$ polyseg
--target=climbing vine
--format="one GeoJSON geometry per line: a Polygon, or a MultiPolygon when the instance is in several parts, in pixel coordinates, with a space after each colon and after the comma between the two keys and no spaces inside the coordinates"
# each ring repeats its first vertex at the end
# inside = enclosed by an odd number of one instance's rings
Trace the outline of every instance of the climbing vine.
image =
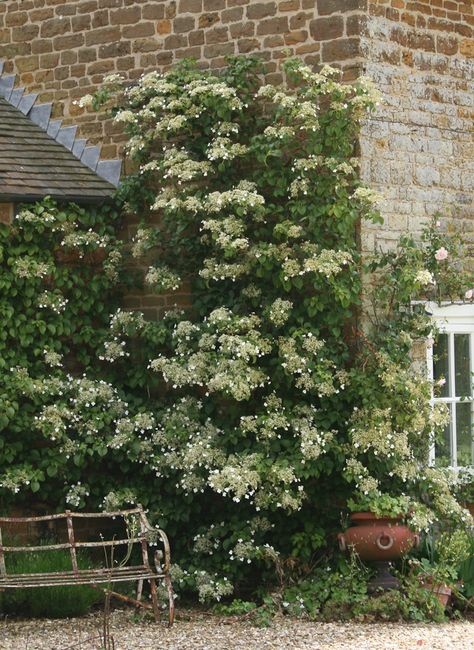
{"type": "Polygon", "coordinates": [[[407,308],[443,275],[452,279],[451,291],[463,297],[467,280],[440,251],[449,251],[450,241],[435,224],[420,245],[406,237],[398,251],[370,262],[375,282],[362,286],[364,261],[356,241],[361,221],[380,222],[376,195],[360,182],[356,152],[359,124],[379,99],[371,83],[363,77],[353,85],[339,83],[337,71],[327,67],[316,73],[295,60],[286,64],[287,83],[280,88],[263,84],[256,59],[235,59],[219,77],[186,63],[165,74],[150,73],[125,90],[117,77],[108,80],[98,96],[82,98],[81,106],[106,104],[128,135],[127,153],[137,168],[119,190],[124,211],[140,216],[140,224],[128,250],[140,287],[166,297],[167,308],[157,322],[149,322],[140,311],[128,312],[114,306],[114,284],[121,247],[107,229],[114,225],[108,212],[88,230],[90,214],[75,208],[74,217],[82,226],[65,231],[70,217],[52,204],[22,211],[12,233],[2,232],[8,246],[7,275],[29,303],[23,320],[33,328],[25,356],[5,352],[4,402],[9,414],[2,422],[10,452],[0,479],[4,492],[44,488],[46,499],[68,477],[61,491],[70,505],[116,505],[140,500],[170,534],[183,571],[176,569],[178,582],[197,589],[202,600],[224,597],[255,575],[254,563],[263,575],[289,557],[307,565],[326,550],[348,498],[367,507],[383,507],[391,497],[418,529],[443,516],[465,524],[467,515],[453,498],[444,475],[426,463],[432,437],[446,422],[443,413],[429,406],[430,386],[410,368],[409,350],[414,339],[429,332],[427,316],[407,308]],[[50,238],[66,248],[106,247],[103,272],[92,275],[86,259],[74,269],[55,265],[50,238]],[[377,300],[377,327],[360,322],[361,296],[369,294],[377,300]],[[32,451],[24,464],[25,444],[15,440],[32,426],[48,451],[32,451]],[[44,340],[36,337],[39,310],[48,309],[44,340]],[[68,371],[67,354],[75,349],[81,368],[68,371]],[[26,242],[35,232],[43,243],[32,252],[26,242]]]}
{"type": "MultiPolygon", "coordinates": [[[[58,449],[53,440],[45,438],[42,425],[46,413],[41,410],[47,398],[61,390],[59,374],[64,375],[63,381],[72,385],[87,380],[79,378],[97,364],[97,350],[103,340],[109,321],[110,309],[118,306],[117,286],[122,263],[122,246],[117,237],[118,214],[111,206],[96,210],[81,208],[77,205],[59,206],[51,199],[19,210],[12,226],[0,225],[0,305],[1,323],[0,346],[0,441],[2,462],[0,483],[5,506],[11,494],[38,493],[41,501],[56,501],[58,487],[63,493],[65,480],[81,475],[81,458],[87,453],[85,449],[72,455],[72,467],[66,471],[64,465],[65,451],[58,449]],[[31,381],[26,389],[25,378],[31,381]]],[[[51,422],[60,422],[61,404],[47,407],[51,422]]],[[[51,431],[55,432],[56,426],[51,423],[51,431]]]]}

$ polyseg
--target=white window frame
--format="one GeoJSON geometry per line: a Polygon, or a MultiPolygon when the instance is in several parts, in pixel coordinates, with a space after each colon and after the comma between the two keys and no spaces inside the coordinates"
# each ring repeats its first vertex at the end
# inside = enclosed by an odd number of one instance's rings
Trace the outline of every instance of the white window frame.
{"type": "MultiPolygon", "coordinates": [[[[455,359],[454,348],[454,334],[469,334],[469,346],[471,381],[471,394],[470,399],[472,411],[472,421],[474,421],[474,304],[463,304],[452,303],[439,305],[430,301],[426,306],[426,311],[431,317],[439,332],[448,334],[449,391],[449,397],[435,397],[432,392],[432,403],[444,403],[452,405],[450,428],[450,455],[453,469],[459,469],[457,461],[457,438],[456,405],[464,400],[455,396],[455,372],[454,363],[455,359]]],[[[433,373],[433,346],[427,346],[427,359],[428,377],[433,385],[434,380],[433,373]]],[[[433,441],[430,451],[430,463],[435,464],[435,446],[433,441]]]]}

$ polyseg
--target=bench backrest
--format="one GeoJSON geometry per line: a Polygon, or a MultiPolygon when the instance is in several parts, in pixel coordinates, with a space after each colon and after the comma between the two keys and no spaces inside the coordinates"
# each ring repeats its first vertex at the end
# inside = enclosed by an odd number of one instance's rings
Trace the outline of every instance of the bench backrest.
{"type": "Polygon", "coordinates": [[[71,560],[71,569],[78,572],[77,549],[84,548],[100,548],[105,549],[119,546],[137,544],[141,544],[143,566],[149,568],[148,545],[150,535],[158,531],[150,526],[142,506],[137,506],[136,508],[112,512],[88,513],[67,511],[59,514],[30,517],[0,517],[0,575],[7,576],[5,560],[5,553],[32,552],[41,552],[59,549],[69,549],[71,560]],[[44,544],[32,546],[4,546],[2,540],[2,529],[5,524],[28,524],[40,522],[52,522],[65,519],[67,527],[67,543],[60,543],[44,544]],[[74,519],[83,519],[87,518],[94,519],[114,519],[118,517],[123,518],[126,524],[127,538],[84,542],[76,541],[74,526],[74,519]],[[129,527],[130,521],[134,522],[134,526],[129,527]]]}

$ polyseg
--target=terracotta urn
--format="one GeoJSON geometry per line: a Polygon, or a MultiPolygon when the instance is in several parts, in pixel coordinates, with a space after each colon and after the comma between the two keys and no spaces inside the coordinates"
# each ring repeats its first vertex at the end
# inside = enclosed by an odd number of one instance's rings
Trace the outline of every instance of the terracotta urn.
{"type": "Polygon", "coordinates": [[[401,523],[401,517],[378,517],[370,512],[358,512],[351,515],[352,526],[343,533],[339,533],[338,538],[340,549],[344,551],[352,549],[357,553],[361,560],[375,563],[378,570],[377,576],[369,584],[371,591],[399,588],[398,580],[389,573],[389,562],[397,560],[419,544],[419,536],[411,531],[408,526],[401,523]]]}

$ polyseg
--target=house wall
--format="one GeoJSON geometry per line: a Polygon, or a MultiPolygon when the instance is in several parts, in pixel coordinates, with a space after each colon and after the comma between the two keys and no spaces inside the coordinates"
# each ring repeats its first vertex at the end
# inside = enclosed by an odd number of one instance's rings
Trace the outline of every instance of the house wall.
{"type": "MultiPolygon", "coordinates": [[[[102,116],[81,110],[73,101],[98,88],[105,74],[119,72],[129,81],[154,68],[164,70],[182,58],[194,56],[203,68],[220,68],[228,54],[257,54],[267,61],[269,82],[281,81],[280,64],[287,55],[301,56],[309,65],[338,64],[349,81],[363,71],[374,79],[384,96],[384,103],[363,128],[361,140],[362,177],[383,194],[384,226],[364,225],[361,236],[365,251],[393,245],[404,230],[418,232],[423,222],[438,210],[457,210],[455,218],[467,233],[474,232],[474,153],[473,130],[474,104],[474,0],[217,0],[79,0],[71,3],[58,0],[7,0],[0,3],[0,55],[29,91],[39,92],[41,101],[54,101],[55,116],[63,115],[66,123],[79,123],[82,135],[102,144],[102,157],[116,157],[122,140],[121,131],[102,116]]],[[[173,297],[131,296],[128,306],[152,313],[165,307],[173,297]]]]}
{"type": "Polygon", "coordinates": [[[14,211],[14,207],[12,203],[0,203],[0,224],[11,224],[13,220],[14,211]]]}
{"type": "Polygon", "coordinates": [[[415,2],[407,0],[372,0],[369,7],[370,18],[361,41],[366,73],[372,77],[384,96],[384,103],[363,129],[361,140],[362,174],[365,180],[384,195],[382,210],[385,220],[384,226],[366,226],[363,231],[363,244],[367,250],[392,246],[403,231],[419,232],[423,223],[438,211],[455,221],[468,235],[474,232],[474,1],[426,0],[415,2]]]}
{"type": "Polygon", "coordinates": [[[308,64],[339,63],[348,79],[357,76],[359,61],[359,32],[365,21],[363,12],[368,0],[171,0],[161,1],[139,0],[82,0],[71,2],[56,0],[7,0],[0,3],[0,58],[7,61],[7,71],[17,71],[21,83],[30,91],[40,92],[40,100],[54,102],[56,117],[64,115],[66,121],[81,125],[81,135],[103,144],[102,157],[116,157],[120,137],[118,129],[95,115],[84,112],[72,102],[98,88],[105,74],[120,72],[128,81],[135,79],[145,72],[157,69],[163,70],[185,57],[194,57],[206,68],[219,68],[225,64],[224,56],[236,54],[259,54],[268,64],[268,82],[281,81],[280,63],[288,54],[302,57],[308,64]]]}

